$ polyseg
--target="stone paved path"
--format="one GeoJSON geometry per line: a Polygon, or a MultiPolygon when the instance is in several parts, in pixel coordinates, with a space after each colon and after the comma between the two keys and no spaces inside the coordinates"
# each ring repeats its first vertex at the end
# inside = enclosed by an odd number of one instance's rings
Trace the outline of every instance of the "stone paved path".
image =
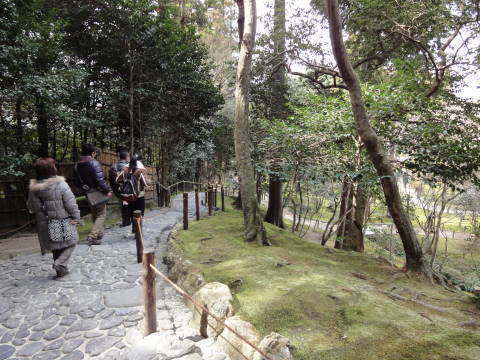
{"type": "MultiPolygon", "coordinates": [[[[43,256],[37,255],[21,256],[0,262],[0,360],[11,359],[29,359],[38,360],[61,359],[65,360],[98,359],[223,360],[227,357],[214,349],[212,339],[203,339],[188,326],[191,316],[190,310],[185,306],[181,297],[164,282],[157,280],[157,310],[158,332],[144,339],[143,332],[142,266],[136,263],[135,241],[128,228],[116,227],[107,231],[102,245],[90,247],[81,243],[77,246],[70,265],[71,273],[62,279],[55,279],[50,254],[43,256]]],[[[181,218],[181,199],[176,197],[172,209],[159,209],[147,213],[144,222],[145,246],[155,248],[157,266],[162,271],[167,271],[161,259],[166,248],[166,239],[170,230],[181,218]]],[[[192,207],[189,215],[194,216],[192,207]]]]}

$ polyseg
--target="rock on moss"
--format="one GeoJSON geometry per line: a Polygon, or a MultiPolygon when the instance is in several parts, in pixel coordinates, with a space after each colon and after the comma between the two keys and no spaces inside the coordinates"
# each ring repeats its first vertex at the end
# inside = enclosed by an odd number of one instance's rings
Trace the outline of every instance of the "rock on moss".
{"type": "MultiPolygon", "coordinates": [[[[227,328],[225,328],[221,335],[217,338],[216,345],[232,360],[239,360],[252,359],[255,352],[253,348],[238,337],[232,331],[227,328]],[[240,354],[241,352],[245,357],[240,354]]],[[[237,316],[228,318],[225,322],[226,325],[234,330],[253,344],[258,345],[259,341],[259,335],[251,323],[242,320],[237,316]]]]}
{"type": "MultiPolygon", "coordinates": [[[[259,348],[267,355],[273,360],[293,360],[292,356],[289,349],[290,343],[289,339],[277,333],[273,332],[265,337],[260,343],[259,348]]],[[[262,360],[263,358],[257,351],[252,360],[262,360]]]]}
{"type": "MultiPolygon", "coordinates": [[[[217,282],[208,283],[193,295],[193,300],[202,305],[207,307],[209,311],[219,318],[224,320],[233,315],[234,308],[233,307],[233,298],[229,288],[227,285],[217,282]]],[[[215,337],[222,332],[224,327],[223,324],[209,317],[208,322],[209,326],[206,327],[208,337],[215,337]]],[[[190,324],[189,325],[199,332],[202,326],[201,321],[201,309],[196,309],[193,303],[189,302],[188,305],[193,312],[193,316],[190,324]]]]}

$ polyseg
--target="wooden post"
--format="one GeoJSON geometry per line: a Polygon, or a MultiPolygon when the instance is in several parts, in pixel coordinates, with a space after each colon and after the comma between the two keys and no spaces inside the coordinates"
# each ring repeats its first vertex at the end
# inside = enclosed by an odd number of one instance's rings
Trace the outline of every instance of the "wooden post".
{"type": "Polygon", "coordinates": [[[149,266],[151,265],[155,266],[155,252],[150,252],[143,255],[143,264],[144,270],[143,279],[144,301],[144,313],[145,333],[145,337],[157,331],[156,308],[155,274],[154,270],[149,266]]]}
{"type": "Polygon", "coordinates": [[[225,209],[225,197],[224,188],[222,184],[221,189],[221,204],[222,210],[224,213],[225,209]]]}
{"type": "Polygon", "coordinates": [[[142,219],[141,212],[140,210],[136,210],[133,212],[134,222],[135,238],[136,242],[137,256],[137,262],[140,263],[142,262],[143,253],[143,249],[142,226],[142,219]]]}
{"type": "Polygon", "coordinates": [[[160,207],[162,206],[162,195],[160,189],[160,185],[157,181],[156,186],[157,202],[157,206],[160,207]]]}
{"type": "Polygon", "coordinates": [[[196,219],[197,221],[200,220],[200,212],[199,195],[199,189],[197,188],[195,188],[195,201],[196,215],[196,219]]]}
{"type": "MultiPolygon", "coordinates": [[[[203,310],[202,310],[200,322],[200,335],[205,338],[208,338],[208,315],[207,311],[203,310]]],[[[208,311],[208,307],[207,304],[205,304],[205,307],[208,311]]]]}
{"type": "Polygon", "coordinates": [[[214,200],[214,207],[217,208],[217,185],[215,185],[214,200]]]}
{"type": "Polygon", "coordinates": [[[205,189],[205,199],[204,197],[205,206],[208,207],[209,199],[209,195],[208,188],[209,190],[208,184],[205,189]]]}
{"type": "Polygon", "coordinates": [[[184,230],[188,230],[188,193],[184,192],[183,195],[183,226],[184,230]]]}
{"type": "Polygon", "coordinates": [[[171,205],[171,191],[169,187],[168,190],[165,191],[165,205],[168,207],[172,206],[171,205]]]}
{"type": "Polygon", "coordinates": [[[208,191],[208,215],[210,216],[212,215],[213,205],[213,186],[209,186],[208,191]]]}

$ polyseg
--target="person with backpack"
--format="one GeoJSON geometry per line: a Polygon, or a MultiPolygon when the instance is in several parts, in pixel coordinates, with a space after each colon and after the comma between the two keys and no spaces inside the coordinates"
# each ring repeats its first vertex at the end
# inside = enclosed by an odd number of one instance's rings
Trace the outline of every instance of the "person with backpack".
{"type": "Polygon", "coordinates": [[[90,206],[92,216],[93,224],[91,231],[87,238],[89,245],[100,245],[104,234],[104,224],[107,214],[107,204],[112,195],[109,187],[105,180],[101,164],[94,158],[98,153],[97,148],[91,144],[83,144],[82,147],[80,160],[75,165],[74,169],[76,185],[84,191],[90,206]]]}
{"type": "Polygon", "coordinates": [[[120,191],[119,185],[116,180],[117,178],[122,172],[125,167],[128,167],[130,158],[128,151],[122,149],[119,153],[120,160],[116,163],[112,165],[109,171],[109,182],[113,192],[119,200],[119,204],[122,217],[122,227],[131,225],[131,216],[129,207],[127,201],[123,200],[120,191]]]}
{"type": "Polygon", "coordinates": [[[132,225],[132,233],[134,233],[135,229],[133,221],[133,212],[136,210],[140,210],[143,217],[145,210],[145,190],[148,185],[146,177],[146,168],[138,168],[137,159],[133,155],[128,166],[124,167],[123,171],[117,176],[117,181],[121,198],[128,203],[129,210],[130,210],[132,225]]]}

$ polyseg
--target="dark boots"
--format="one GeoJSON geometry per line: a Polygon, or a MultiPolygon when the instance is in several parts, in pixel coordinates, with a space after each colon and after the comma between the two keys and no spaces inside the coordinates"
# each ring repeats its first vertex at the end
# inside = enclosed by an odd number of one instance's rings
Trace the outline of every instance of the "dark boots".
{"type": "Polygon", "coordinates": [[[67,267],[62,265],[54,265],[54,269],[56,270],[57,278],[63,277],[69,273],[69,271],[67,267]]]}

